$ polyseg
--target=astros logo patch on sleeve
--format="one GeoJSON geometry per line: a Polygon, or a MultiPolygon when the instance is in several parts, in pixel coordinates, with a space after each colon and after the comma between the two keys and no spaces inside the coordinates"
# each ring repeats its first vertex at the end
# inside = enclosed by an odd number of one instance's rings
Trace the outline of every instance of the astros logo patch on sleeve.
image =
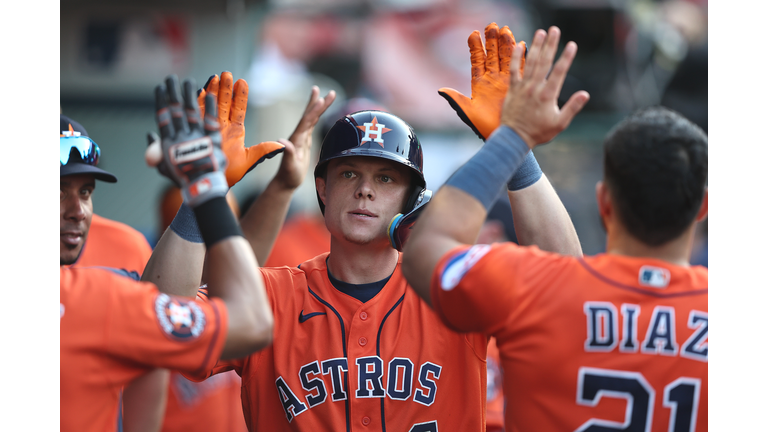
{"type": "Polygon", "coordinates": [[[201,335],[205,326],[205,315],[198,305],[193,301],[180,298],[172,298],[166,294],[159,294],[155,302],[155,312],[161,329],[172,339],[182,341],[192,341],[201,335]]]}
{"type": "Polygon", "coordinates": [[[450,259],[443,270],[441,277],[441,286],[444,291],[449,291],[456,287],[464,276],[490,249],[490,245],[475,245],[470,248],[463,251],[459,252],[450,259]]]}

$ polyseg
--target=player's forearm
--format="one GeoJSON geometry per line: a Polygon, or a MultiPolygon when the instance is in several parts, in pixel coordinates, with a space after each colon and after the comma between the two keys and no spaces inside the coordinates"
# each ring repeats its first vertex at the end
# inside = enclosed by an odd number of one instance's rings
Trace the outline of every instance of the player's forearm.
{"type": "Polygon", "coordinates": [[[248,242],[240,236],[231,236],[216,243],[208,250],[208,271],[207,278],[209,295],[220,298],[226,303],[229,317],[227,340],[220,358],[227,359],[242,357],[267,346],[272,340],[273,317],[261,274],[258,269],[258,264],[248,242]]]}
{"type": "Polygon", "coordinates": [[[203,265],[206,250],[204,244],[188,241],[183,239],[171,229],[167,229],[154,249],[142,275],[142,280],[154,283],[160,291],[170,294],[189,297],[194,297],[201,283],[203,265]]]}
{"type": "Polygon", "coordinates": [[[250,207],[240,221],[244,236],[250,244],[258,262],[263,264],[267,260],[285,220],[290,204],[295,189],[286,187],[273,179],[264,191],[250,207]]]}
{"type": "Polygon", "coordinates": [[[536,245],[542,250],[559,253],[564,255],[581,256],[582,252],[579,240],[571,219],[556,192],[544,174],[534,185],[515,191],[508,191],[509,200],[511,205],[516,236],[520,245],[536,245]]]}
{"type": "Polygon", "coordinates": [[[136,379],[124,388],[123,395],[123,432],[156,432],[161,430],[166,404],[169,379],[169,371],[165,369],[155,369],[136,379]]]}
{"type": "Polygon", "coordinates": [[[419,296],[431,305],[430,290],[430,281],[435,268],[443,255],[453,248],[462,244],[474,244],[486,216],[486,211],[480,202],[466,192],[450,186],[443,186],[432,199],[419,220],[414,226],[413,231],[403,250],[403,274],[419,296]]]}

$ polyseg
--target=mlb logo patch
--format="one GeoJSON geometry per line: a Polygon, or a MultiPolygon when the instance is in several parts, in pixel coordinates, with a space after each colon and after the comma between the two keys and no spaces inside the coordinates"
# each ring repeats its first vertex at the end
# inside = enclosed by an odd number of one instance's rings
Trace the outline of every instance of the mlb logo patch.
{"type": "Polygon", "coordinates": [[[194,301],[177,298],[172,298],[165,294],[159,294],[155,302],[155,311],[158,322],[161,328],[170,338],[181,341],[190,341],[195,339],[203,332],[205,325],[205,315],[198,305],[194,301]]]}
{"type": "Polygon", "coordinates": [[[668,269],[651,266],[642,266],[639,272],[639,283],[642,285],[649,286],[655,288],[666,288],[669,284],[671,276],[668,269]]]}

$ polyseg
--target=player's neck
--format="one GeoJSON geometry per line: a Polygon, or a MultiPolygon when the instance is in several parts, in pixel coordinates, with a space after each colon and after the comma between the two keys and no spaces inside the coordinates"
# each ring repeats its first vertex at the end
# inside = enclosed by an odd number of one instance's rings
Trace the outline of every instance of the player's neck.
{"type": "Polygon", "coordinates": [[[638,240],[623,229],[617,228],[609,232],[606,249],[606,253],[635,257],[647,257],[662,260],[680,266],[686,267],[690,265],[690,258],[695,227],[695,223],[681,235],[677,238],[660,246],[650,246],[638,240]]]}
{"type": "Polygon", "coordinates": [[[336,279],[353,284],[359,284],[377,282],[390,276],[396,267],[399,257],[399,253],[387,244],[385,248],[372,245],[355,245],[344,242],[338,241],[332,237],[329,257],[327,262],[330,272],[336,279]]]}

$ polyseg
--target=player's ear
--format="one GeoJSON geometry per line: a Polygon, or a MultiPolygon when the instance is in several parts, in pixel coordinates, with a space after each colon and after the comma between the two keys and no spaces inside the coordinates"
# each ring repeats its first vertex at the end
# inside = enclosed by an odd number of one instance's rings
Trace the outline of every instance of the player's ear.
{"type": "Polygon", "coordinates": [[[612,212],[612,204],[610,194],[607,187],[603,181],[598,181],[596,185],[596,196],[598,208],[600,216],[604,219],[609,216],[612,212]]]}
{"type": "Polygon", "coordinates": [[[326,200],[326,183],[325,179],[321,177],[316,177],[315,180],[317,193],[323,203],[323,205],[327,205],[326,200]]]}
{"type": "Polygon", "coordinates": [[[696,220],[697,222],[701,222],[707,217],[708,211],[708,190],[709,189],[705,188],[704,194],[701,206],[697,215],[696,220]]]}

